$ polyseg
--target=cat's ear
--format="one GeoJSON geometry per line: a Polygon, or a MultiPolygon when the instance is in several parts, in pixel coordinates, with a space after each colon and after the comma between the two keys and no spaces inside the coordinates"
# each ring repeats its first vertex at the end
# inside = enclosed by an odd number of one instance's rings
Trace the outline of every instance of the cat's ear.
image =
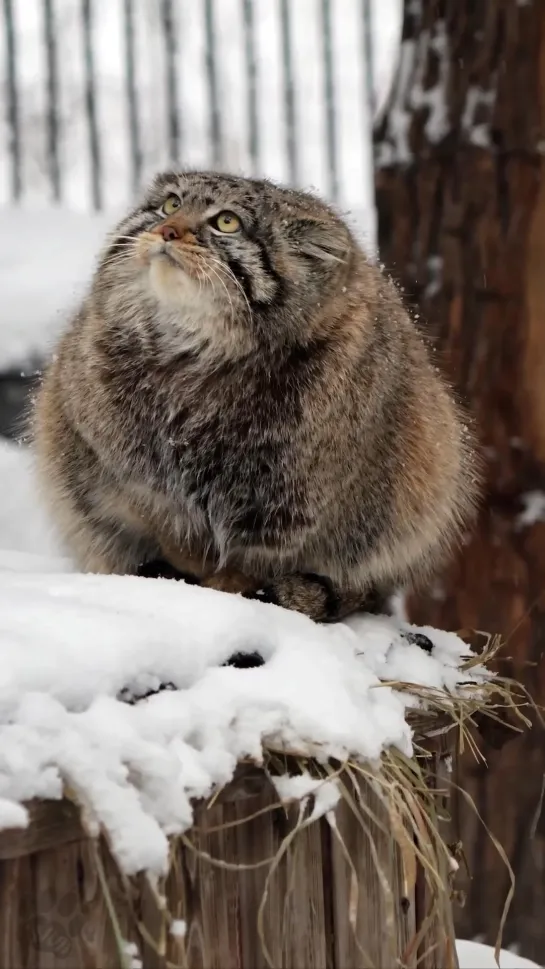
{"type": "Polygon", "coordinates": [[[288,235],[290,249],[295,255],[299,255],[330,263],[344,262],[347,254],[351,247],[351,238],[348,230],[342,223],[311,218],[301,218],[293,221],[289,226],[288,235]]]}

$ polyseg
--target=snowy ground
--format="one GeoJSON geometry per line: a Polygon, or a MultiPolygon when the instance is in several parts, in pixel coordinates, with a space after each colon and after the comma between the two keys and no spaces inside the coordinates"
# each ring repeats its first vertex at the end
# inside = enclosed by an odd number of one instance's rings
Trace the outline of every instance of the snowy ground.
{"type": "Polygon", "coordinates": [[[64,783],[75,790],[91,816],[107,828],[120,863],[128,872],[144,868],[161,871],[167,863],[167,835],[191,825],[190,799],[209,795],[216,785],[227,783],[241,757],[260,759],[266,744],[298,751],[321,758],[377,760],[384,749],[394,745],[410,756],[413,747],[404,712],[417,701],[410,695],[379,685],[381,680],[410,682],[452,692],[460,681],[478,683],[487,675],[480,666],[463,672],[458,668],[468,649],[455,635],[426,630],[436,645],[432,655],[405,640],[402,627],[394,620],[360,617],[335,626],[319,626],[300,615],[242,598],[164,580],[0,570],[0,797],[8,818],[18,817],[16,804],[32,797],[60,797],[64,783]],[[222,666],[234,654],[256,652],[265,660],[261,667],[245,670],[222,666]],[[140,697],[164,683],[176,687],[131,706],[125,697],[140,697]]]}

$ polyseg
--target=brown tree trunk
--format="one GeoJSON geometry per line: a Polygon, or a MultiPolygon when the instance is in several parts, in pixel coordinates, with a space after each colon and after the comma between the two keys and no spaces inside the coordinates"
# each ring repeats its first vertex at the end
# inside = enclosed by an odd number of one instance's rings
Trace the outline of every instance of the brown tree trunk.
{"type": "MultiPolygon", "coordinates": [[[[537,701],[545,704],[545,311],[545,0],[405,0],[404,33],[397,80],[387,113],[376,136],[376,188],[381,258],[419,307],[422,324],[437,342],[438,364],[443,365],[474,413],[488,466],[487,489],[478,527],[432,594],[410,604],[413,620],[452,629],[473,628],[501,634],[507,642],[501,672],[524,681],[537,701]],[[522,518],[528,495],[535,492],[532,513],[522,518]]],[[[458,780],[473,796],[486,823],[503,844],[516,872],[517,888],[503,943],[520,943],[522,953],[542,962],[545,951],[545,809],[541,811],[545,765],[545,734],[539,726],[497,751],[485,744],[487,767],[467,757],[458,780]]],[[[465,909],[459,913],[459,934],[467,938],[481,932],[493,941],[509,883],[507,871],[486,833],[459,798],[457,817],[473,877],[465,909]]]]}

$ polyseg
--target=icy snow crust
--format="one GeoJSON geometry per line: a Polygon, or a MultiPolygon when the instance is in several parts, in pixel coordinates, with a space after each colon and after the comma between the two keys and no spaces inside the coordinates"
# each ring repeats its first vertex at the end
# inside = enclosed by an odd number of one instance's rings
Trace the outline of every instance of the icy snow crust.
{"type": "MultiPolygon", "coordinates": [[[[482,681],[487,674],[481,666],[462,673],[458,666],[469,650],[455,635],[423,629],[435,644],[432,656],[403,639],[404,624],[387,618],[357,617],[341,625],[320,626],[298,614],[235,596],[170,581],[131,577],[0,571],[0,827],[22,826],[27,818],[21,803],[32,798],[61,798],[65,786],[75,793],[94,829],[105,826],[120,864],[127,874],[142,869],[164,873],[168,855],[167,837],[192,825],[192,799],[205,797],[232,778],[238,761],[248,757],[259,762],[267,745],[325,758],[376,760],[384,749],[393,745],[410,756],[413,747],[405,710],[417,700],[380,682],[401,681],[454,691],[461,681],[482,681]],[[266,663],[246,670],[222,665],[236,652],[258,650],[266,663]],[[167,682],[174,687],[143,699],[145,694],[167,682]],[[131,706],[119,696],[142,697],[131,706]]],[[[332,808],[334,797],[322,797],[324,813],[332,808]]]]}

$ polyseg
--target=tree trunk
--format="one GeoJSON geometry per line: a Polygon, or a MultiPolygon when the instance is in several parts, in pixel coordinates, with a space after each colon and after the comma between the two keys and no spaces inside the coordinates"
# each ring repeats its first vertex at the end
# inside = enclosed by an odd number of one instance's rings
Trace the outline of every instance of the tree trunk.
{"type": "MultiPolygon", "coordinates": [[[[451,629],[473,628],[501,634],[507,643],[500,672],[523,681],[538,702],[545,703],[545,289],[545,0],[405,0],[404,31],[398,74],[389,108],[376,135],[376,182],[380,256],[420,310],[421,322],[437,344],[437,364],[444,367],[475,417],[488,469],[486,492],[478,527],[431,594],[409,603],[412,619],[451,629]]],[[[485,743],[486,766],[467,756],[457,780],[473,797],[484,820],[505,848],[516,873],[517,887],[503,942],[520,944],[522,953],[541,961],[545,950],[545,810],[541,811],[545,778],[545,735],[539,726],[497,751],[485,743]]],[[[468,938],[482,932],[493,942],[509,883],[508,873],[485,830],[459,796],[457,817],[472,876],[465,909],[459,912],[459,934],[468,938]]]]}

